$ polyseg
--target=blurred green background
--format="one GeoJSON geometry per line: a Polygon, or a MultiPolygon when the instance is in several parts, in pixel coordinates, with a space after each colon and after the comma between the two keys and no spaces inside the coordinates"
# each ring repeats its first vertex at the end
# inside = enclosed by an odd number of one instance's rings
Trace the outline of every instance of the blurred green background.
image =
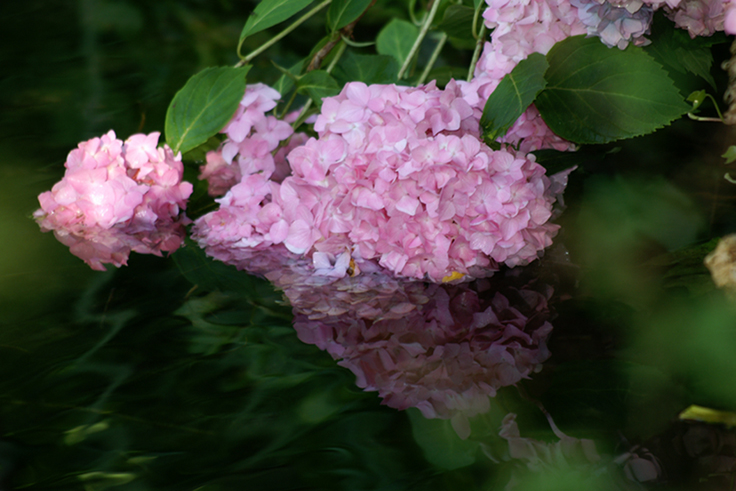
{"type": "MultiPolygon", "coordinates": [[[[0,315],[0,489],[170,490],[291,489],[502,489],[515,469],[526,467],[514,462],[493,463],[487,456],[505,412],[517,411],[522,435],[556,441],[543,415],[512,388],[499,394],[491,414],[474,419],[471,439],[461,442],[444,421],[430,421],[381,406],[376,394],[359,392],[352,375],[315,347],[299,343],[292,329],[289,309],[265,282],[222,268],[222,283],[193,291],[172,260],[133,256],[127,269],[94,273],[49,234],[42,234],[30,216],[38,206],[36,196],[62,178],[65,156],[79,142],[113,129],[121,139],[135,132],[162,131],[167,103],[192,74],[207,66],[235,64],[237,38],[254,2],[106,0],[0,2],[1,53],[0,94],[0,315]]],[[[580,167],[571,177],[557,242],[532,273],[555,287],[557,316],[550,346],[553,355],[542,372],[521,386],[544,406],[563,431],[578,438],[595,438],[600,451],[612,458],[638,443],[657,447],[670,474],[663,484],[674,489],[720,489],[734,474],[700,477],[701,458],[734,453],[732,447],[704,448],[687,460],[662,442],[678,439],[677,414],[691,403],[736,412],[736,310],[712,284],[702,261],[717,237],[736,231],[736,186],[724,181],[723,151],[736,141],[736,133],[721,125],[683,120],[653,135],[603,147],[585,148],[569,160],[580,167]]],[[[319,15],[259,59],[249,77],[270,84],[280,75],[269,60],[291,67],[325,33],[319,15]]],[[[626,489],[634,484],[602,475],[582,477],[577,469],[550,469],[551,474],[529,473],[516,489],[626,489]]],[[[355,37],[369,40],[385,19],[405,15],[402,3],[378,2],[355,37]]],[[[713,74],[723,92],[724,77],[718,68],[728,48],[717,46],[713,74]]],[[[268,31],[250,39],[244,53],[268,39],[268,31]]],[[[730,438],[728,427],[716,425],[721,439],[730,438]]],[[[444,65],[460,62],[447,54],[444,65]]]]}

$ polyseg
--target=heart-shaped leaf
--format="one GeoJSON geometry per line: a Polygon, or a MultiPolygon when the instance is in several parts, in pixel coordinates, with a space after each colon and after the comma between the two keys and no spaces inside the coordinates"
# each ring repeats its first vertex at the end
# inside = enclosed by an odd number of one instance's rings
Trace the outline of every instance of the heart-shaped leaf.
{"type": "Polygon", "coordinates": [[[398,62],[400,66],[404,63],[419,33],[418,28],[413,24],[404,20],[394,19],[379,32],[376,42],[376,48],[379,54],[393,56],[398,62]]]}

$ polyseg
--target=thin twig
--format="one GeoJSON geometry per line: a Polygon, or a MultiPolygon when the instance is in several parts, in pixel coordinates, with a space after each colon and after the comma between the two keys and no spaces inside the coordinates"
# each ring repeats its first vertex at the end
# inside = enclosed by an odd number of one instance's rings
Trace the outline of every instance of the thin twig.
{"type": "MultiPolygon", "coordinates": [[[[244,57],[241,61],[236,64],[236,68],[242,66],[250,62],[254,58],[290,33],[300,25],[322,9],[331,3],[332,0],[325,0],[298,19],[282,31],[261,46],[244,57]]],[[[238,45],[237,50],[238,55],[240,56],[240,50],[245,37],[238,45]]]]}
{"type": "Polygon", "coordinates": [[[448,37],[447,33],[443,33],[440,38],[433,52],[431,57],[420,78],[417,83],[417,86],[421,85],[425,82],[442,49],[448,37]]]}
{"type": "Polygon", "coordinates": [[[424,22],[422,28],[409,53],[398,73],[398,79],[401,80],[419,49],[420,46],[427,33],[438,10],[441,0],[435,0],[432,5],[431,9],[424,22]]]}
{"type": "Polygon", "coordinates": [[[467,77],[466,76],[467,81],[471,81],[473,77],[476,65],[480,55],[480,53],[485,41],[485,36],[486,28],[483,23],[476,44],[476,45],[470,65],[467,77]]]}

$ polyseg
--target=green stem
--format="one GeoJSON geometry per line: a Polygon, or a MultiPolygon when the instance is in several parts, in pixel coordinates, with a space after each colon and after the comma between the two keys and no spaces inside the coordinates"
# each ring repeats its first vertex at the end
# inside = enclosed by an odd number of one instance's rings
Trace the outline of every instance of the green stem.
{"type": "Polygon", "coordinates": [[[476,45],[470,65],[467,77],[468,82],[472,80],[475,68],[480,55],[481,50],[483,45],[485,41],[485,37],[486,29],[485,25],[483,24],[480,31],[476,44],[476,45]]]}
{"type": "MultiPolygon", "coordinates": [[[[710,94],[706,94],[706,98],[709,98],[712,102],[718,115],[718,118],[697,116],[691,112],[688,112],[688,117],[693,120],[704,122],[724,122],[723,116],[714,97],[710,94]]],[[[697,104],[694,108],[695,111],[702,103],[701,104],[697,104]]]]}
{"type": "Polygon", "coordinates": [[[309,110],[312,104],[312,99],[308,99],[301,111],[296,121],[292,125],[293,130],[295,131],[302,125],[309,115],[309,110]]]}
{"type": "Polygon", "coordinates": [[[478,40],[480,36],[480,33],[476,32],[477,23],[479,18],[481,9],[485,6],[485,2],[480,2],[478,6],[475,10],[472,25],[472,34],[474,39],[478,40]]]}
{"type": "Polygon", "coordinates": [[[343,41],[341,41],[333,59],[328,66],[326,70],[327,73],[331,73],[334,68],[346,49],[347,44],[343,41]]]}
{"type": "Polygon", "coordinates": [[[292,94],[289,100],[285,106],[281,115],[280,119],[284,118],[288,112],[295,99],[297,94],[297,90],[293,90],[292,94]]]}
{"type": "Polygon", "coordinates": [[[448,37],[447,33],[442,33],[442,34],[433,52],[431,57],[420,78],[417,83],[417,86],[422,85],[428,77],[428,76],[440,53],[448,37]]]}
{"type": "Polygon", "coordinates": [[[398,73],[398,79],[401,80],[419,49],[422,42],[428,31],[437,12],[441,1],[439,0],[434,0],[432,7],[422,26],[422,28],[409,53],[398,73]]]}
{"type": "MultiPolygon", "coordinates": [[[[322,9],[331,3],[332,0],[324,0],[323,2],[313,8],[282,31],[264,44],[241,59],[241,61],[236,64],[236,67],[242,66],[250,62],[254,58],[290,33],[300,25],[322,9]]],[[[239,43],[237,49],[238,56],[241,56],[240,51],[245,38],[243,38],[239,43]]]]}

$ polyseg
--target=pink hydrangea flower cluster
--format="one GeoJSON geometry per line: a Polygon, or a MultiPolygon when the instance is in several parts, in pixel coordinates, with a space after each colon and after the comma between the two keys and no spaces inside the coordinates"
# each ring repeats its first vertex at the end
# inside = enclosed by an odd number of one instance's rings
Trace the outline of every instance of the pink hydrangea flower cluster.
{"type": "Polygon", "coordinates": [[[291,149],[304,143],[306,136],[302,133],[295,135],[287,117],[284,121],[266,114],[275,107],[281,96],[279,92],[263,84],[259,83],[248,86],[235,114],[231,120],[220,132],[228,136],[218,150],[208,152],[205,165],[201,167],[200,179],[206,179],[209,185],[208,192],[211,196],[222,196],[245,175],[261,172],[279,182],[290,173],[285,157],[291,149]],[[280,144],[291,137],[289,143],[279,148],[280,144]]]}
{"type": "Polygon", "coordinates": [[[53,231],[57,239],[95,270],[105,271],[104,262],[119,266],[126,264],[130,252],[161,255],[163,251],[174,252],[182,243],[188,219],[181,213],[192,190],[192,184],[182,181],[183,169],[180,155],[175,155],[167,145],[157,149],[159,133],[133,135],[124,142],[116,138],[115,132],[111,131],[101,137],[80,143],[77,149],[70,152],[65,163],[66,171],[63,179],[38,197],[42,208],[33,213],[43,232],[53,231]]]}
{"type": "Polygon", "coordinates": [[[548,245],[559,227],[548,223],[555,198],[550,190],[550,182],[533,157],[506,150],[493,151],[478,139],[478,118],[453,81],[443,91],[431,85],[418,88],[348,83],[339,95],[325,100],[314,126],[319,135],[291,151],[288,158],[293,174],[278,184],[265,172],[247,174],[219,201],[220,209],[201,218],[195,224],[194,237],[209,255],[247,270],[244,260],[248,249],[263,249],[281,243],[292,253],[309,255],[317,263],[336,265],[344,253],[359,265],[372,260],[398,276],[427,279],[437,282],[462,276],[481,277],[501,263],[513,266],[530,262],[548,245]]]}
{"type": "Polygon", "coordinates": [[[709,36],[718,31],[726,30],[726,19],[730,17],[730,34],[736,33],[736,2],[729,0],[681,0],[676,7],[665,10],[669,18],[673,20],[677,26],[688,31],[691,37],[702,36],[709,36]]]}
{"type": "Polygon", "coordinates": [[[294,325],[300,339],[325,351],[356,375],[356,385],[367,391],[376,391],[387,406],[401,410],[415,406],[428,418],[450,419],[459,436],[466,438],[470,432],[468,418],[490,410],[489,397],[495,396],[498,389],[515,384],[541,369],[541,365],[550,355],[546,343],[553,327],[548,323],[550,287],[515,289],[503,279],[484,280],[456,285],[438,284],[401,280],[375,267],[357,276],[339,278],[313,275],[312,265],[303,257],[286,253],[278,246],[267,250],[251,252],[252,272],[263,274],[281,290],[292,305],[295,317],[294,325]]]}

